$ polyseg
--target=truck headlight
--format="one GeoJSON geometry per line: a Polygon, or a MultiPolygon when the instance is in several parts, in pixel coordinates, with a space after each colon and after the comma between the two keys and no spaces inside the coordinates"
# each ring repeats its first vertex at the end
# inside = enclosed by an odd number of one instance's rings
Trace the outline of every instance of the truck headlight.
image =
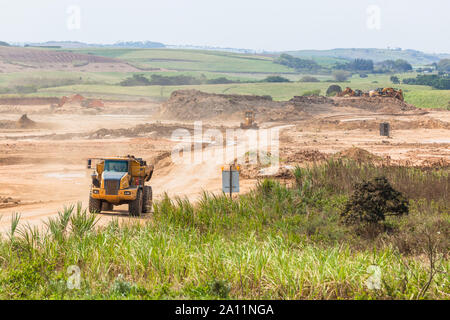
{"type": "Polygon", "coordinates": [[[93,190],[93,194],[99,194],[99,190],[93,190]]]}

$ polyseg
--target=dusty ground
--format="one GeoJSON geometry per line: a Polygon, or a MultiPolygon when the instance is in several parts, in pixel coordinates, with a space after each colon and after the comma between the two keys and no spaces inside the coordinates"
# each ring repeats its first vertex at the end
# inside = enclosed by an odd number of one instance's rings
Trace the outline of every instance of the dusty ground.
{"type": "MultiPolygon", "coordinates": [[[[158,104],[141,102],[109,102],[104,109],[86,111],[79,107],[70,108],[58,113],[49,111],[49,105],[0,105],[0,215],[4,215],[0,222],[0,230],[6,231],[9,226],[12,211],[21,213],[23,223],[41,225],[65,206],[81,201],[87,207],[91,172],[85,168],[86,158],[133,154],[156,164],[155,173],[151,181],[155,198],[159,198],[166,192],[172,196],[185,196],[194,201],[205,191],[221,193],[221,163],[217,161],[208,161],[189,163],[172,163],[171,152],[179,142],[170,138],[174,129],[183,129],[192,134],[194,121],[190,116],[182,119],[167,116],[167,104],[162,105],[162,113],[158,104]],[[25,112],[34,124],[29,128],[13,126],[25,112]]],[[[276,119],[259,115],[260,128],[277,127],[280,131],[280,153],[281,165],[288,167],[323,160],[339,152],[347,152],[354,147],[362,148],[384,160],[411,165],[448,165],[450,161],[450,111],[414,110],[390,103],[390,110],[378,102],[373,109],[366,101],[360,108],[355,101],[330,101],[325,98],[324,102],[297,100],[278,107],[276,119]],[[390,121],[392,129],[391,137],[381,137],[378,130],[379,122],[390,121]],[[289,119],[289,112],[294,107],[297,111],[295,119],[289,119]]],[[[235,117],[236,112],[255,101],[247,102],[242,106],[235,106],[239,101],[231,103],[234,116],[226,119],[222,105],[220,117],[213,117],[214,111],[208,113],[208,119],[203,119],[204,130],[218,128],[219,132],[238,127],[240,120],[235,117]]],[[[245,192],[254,186],[259,176],[258,170],[242,172],[245,179],[241,181],[241,191],[245,192]]],[[[123,205],[110,212],[99,215],[101,223],[109,221],[113,216],[128,220],[127,206],[123,205]]],[[[193,159],[202,152],[215,152],[220,149],[217,142],[208,141],[193,155],[193,159]]],[[[201,137],[197,134],[192,141],[200,143],[201,137]]],[[[238,148],[243,146],[239,139],[233,144],[238,148]]],[[[209,108],[217,110],[217,105],[211,104],[209,108]]],[[[206,102],[202,100],[202,107],[209,107],[206,102]]],[[[238,151],[238,156],[243,156],[245,151],[238,151]]],[[[226,145],[233,145],[232,141],[225,141],[226,145]]]]}

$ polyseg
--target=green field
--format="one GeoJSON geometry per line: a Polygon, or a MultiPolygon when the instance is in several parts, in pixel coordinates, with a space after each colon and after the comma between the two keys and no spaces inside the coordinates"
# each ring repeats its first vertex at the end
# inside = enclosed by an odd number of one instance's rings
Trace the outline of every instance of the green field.
{"type": "Polygon", "coordinates": [[[158,49],[98,49],[92,48],[72,50],[73,52],[99,55],[116,58],[127,61],[133,65],[146,68],[161,68],[169,70],[183,71],[224,72],[230,73],[234,72],[243,73],[293,73],[296,71],[286,67],[272,62],[273,58],[268,56],[222,52],[218,51],[194,50],[158,49]]]}
{"type": "MultiPolygon", "coordinates": [[[[169,71],[157,72],[146,71],[136,72],[150,78],[152,74],[159,74],[167,76],[188,75],[197,78],[212,79],[222,77],[242,82],[233,84],[207,85],[124,87],[117,84],[134,73],[128,72],[93,72],[33,71],[10,73],[0,73],[0,96],[19,94],[15,92],[8,92],[6,88],[24,84],[33,84],[38,87],[37,92],[25,94],[29,96],[59,96],[77,93],[88,96],[103,98],[120,99],[134,99],[142,97],[160,101],[168,98],[173,91],[183,89],[194,89],[212,93],[270,95],[275,100],[289,100],[294,96],[318,89],[324,95],[329,85],[335,83],[344,88],[348,86],[352,88],[367,91],[381,87],[395,87],[403,89],[406,102],[422,108],[447,108],[450,101],[450,90],[432,90],[429,86],[399,85],[393,85],[390,80],[390,75],[370,74],[367,79],[355,75],[345,83],[332,82],[332,75],[322,74],[313,76],[321,81],[314,83],[297,82],[306,74],[297,74],[294,70],[272,62],[274,57],[263,55],[230,53],[226,52],[199,50],[152,49],[121,49],[89,48],[70,50],[78,53],[93,54],[121,59],[133,65],[145,68],[163,68],[169,71]],[[269,75],[281,75],[291,80],[291,83],[262,83],[258,81],[263,79],[269,75]],[[62,80],[60,84],[54,84],[58,79],[62,80]],[[48,81],[49,85],[40,85],[48,81]]],[[[331,64],[340,60],[335,58],[319,57],[315,60],[324,65],[331,64]]],[[[397,74],[400,79],[415,77],[415,73],[397,74]]]]}
{"type": "MultiPolygon", "coordinates": [[[[229,84],[207,85],[165,86],[146,86],[126,87],[115,85],[120,80],[126,77],[124,74],[97,74],[89,73],[89,75],[83,74],[84,78],[91,81],[104,81],[104,84],[95,83],[47,88],[40,89],[37,93],[29,94],[31,96],[59,96],[77,93],[88,96],[104,98],[127,99],[134,97],[143,97],[151,99],[167,99],[173,91],[177,90],[194,89],[212,93],[270,95],[275,100],[283,101],[288,100],[297,95],[301,95],[308,91],[320,89],[323,96],[326,92],[327,88],[334,83],[339,84],[343,89],[347,86],[366,91],[380,87],[392,86],[388,76],[370,76],[365,79],[354,77],[348,82],[343,83],[335,82],[331,83],[327,82],[309,83],[296,82],[286,83],[239,83],[229,84]],[[377,80],[377,84],[372,82],[377,80]]],[[[450,100],[450,90],[434,90],[426,86],[401,85],[395,85],[395,87],[404,89],[406,102],[413,104],[418,107],[427,108],[446,108],[450,100]]],[[[209,74],[212,78],[215,74],[209,74]]]]}

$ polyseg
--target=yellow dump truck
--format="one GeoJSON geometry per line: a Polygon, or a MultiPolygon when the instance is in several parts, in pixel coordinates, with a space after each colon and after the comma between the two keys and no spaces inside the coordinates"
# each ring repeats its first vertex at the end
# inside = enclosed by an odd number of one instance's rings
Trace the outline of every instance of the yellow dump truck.
{"type": "Polygon", "coordinates": [[[89,201],[89,209],[90,213],[113,210],[113,206],[128,204],[129,211],[129,215],[134,216],[139,216],[150,211],[152,206],[152,187],[144,184],[151,179],[153,173],[154,165],[147,165],[146,161],[130,155],[124,157],[113,157],[88,159],[87,167],[90,169],[94,166],[92,161],[96,161],[95,170],[91,176],[92,180],[89,201]]]}

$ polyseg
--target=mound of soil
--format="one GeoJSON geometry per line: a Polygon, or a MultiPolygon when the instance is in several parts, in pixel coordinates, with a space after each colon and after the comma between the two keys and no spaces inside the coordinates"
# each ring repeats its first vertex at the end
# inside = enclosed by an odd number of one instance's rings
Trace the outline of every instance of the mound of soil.
{"type": "Polygon", "coordinates": [[[337,106],[357,108],[376,112],[381,113],[403,113],[401,112],[416,110],[416,107],[412,105],[398,99],[390,97],[334,97],[333,100],[337,106]]]}
{"type": "Polygon", "coordinates": [[[26,114],[23,114],[19,120],[17,122],[17,126],[18,128],[27,129],[35,128],[37,127],[37,123],[28,118],[26,114]]]}
{"type": "Polygon", "coordinates": [[[6,120],[0,121],[0,129],[34,129],[39,127],[38,123],[28,118],[27,114],[23,114],[20,119],[16,121],[6,120]]]}
{"type": "Polygon", "coordinates": [[[242,119],[245,111],[250,110],[254,111],[256,115],[256,121],[290,121],[301,120],[311,115],[329,113],[335,107],[349,107],[369,110],[373,112],[394,114],[399,113],[412,113],[421,111],[411,105],[394,98],[386,97],[363,97],[341,98],[330,98],[322,96],[296,96],[288,101],[273,101],[270,96],[212,94],[194,90],[180,90],[173,92],[170,98],[163,105],[160,112],[160,117],[168,119],[186,120],[209,119],[213,118],[224,119],[242,119]]]}
{"type": "Polygon", "coordinates": [[[315,162],[324,161],[328,159],[328,155],[317,150],[311,149],[313,150],[298,150],[282,149],[280,152],[282,158],[284,162],[292,165],[297,164],[304,162],[315,162]]]}
{"type": "Polygon", "coordinates": [[[364,162],[377,162],[382,161],[382,158],[371,153],[366,150],[360,148],[354,147],[347,149],[334,154],[333,158],[341,158],[353,160],[361,163],[364,162]]]}
{"type": "Polygon", "coordinates": [[[335,105],[335,101],[330,98],[323,96],[295,96],[290,100],[289,101],[290,103],[296,105],[300,105],[323,104],[328,104],[335,105]]]}
{"type": "Polygon", "coordinates": [[[140,135],[153,133],[155,137],[170,137],[175,130],[180,129],[185,129],[193,133],[193,127],[186,127],[174,124],[164,124],[152,123],[150,124],[143,124],[130,128],[113,129],[109,129],[103,128],[89,134],[89,139],[115,138],[120,137],[136,137],[140,135]]]}
{"type": "Polygon", "coordinates": [[[273,107],[278,104],[269,96],[236,95],[212,94],[194,90],[179,90],[173,92],[168,100],[163,105],[161,109],[161,117],[184,120],[205,119],[226,116],[239,112],[242,113],[246,110],[252,110],[257,112],[262,107],[273,107]]]}
{"type": "Polygon", "coordinates": [[[273,101],[270,96],[266,96],[226,94],[212,94],[194,90],[180,90],[172,93],[170,99],[164,103],[161,109],[161,117],[166,118],[183,120],[206,119],[216,118],[241,120],[245,111],[250,110],[255,111],[256,121],[288,121],[304,119],[311,112],[313,113],[322,111],[326,112],[328,108],[332,107],[334,102],[329,98],[317,96],[307,97],[295,97],[289,101],[273,101]]]}
{"type": "Polygon", "coordinates": [[[14,199],[10,197],[6,197],[0,196],[0,208],[4,208],[13,207],[19,205],[21,201],[17,199],[14,199]]]}
{"type": "MultiPolygon", "coordinates": [[[[284,148],[280,150],[280,166],[274,170],[268,163],[264,166],[258,159],[257,163],[249,163],[246,155],[244,163],[241,163],[241,172],[240,174],[242,178],[247,179],[266,178],[268,177],[282,179],[288,179],[293,178],[292,172],[296,165],[301,165],[307,163],[314,163],[327,160],[329,156],[328,155],[317,150],[293,150],[289,148],[284,148]]],[[[266,154],[266,160],[270,158],[270,154],[266,154]]]]}

